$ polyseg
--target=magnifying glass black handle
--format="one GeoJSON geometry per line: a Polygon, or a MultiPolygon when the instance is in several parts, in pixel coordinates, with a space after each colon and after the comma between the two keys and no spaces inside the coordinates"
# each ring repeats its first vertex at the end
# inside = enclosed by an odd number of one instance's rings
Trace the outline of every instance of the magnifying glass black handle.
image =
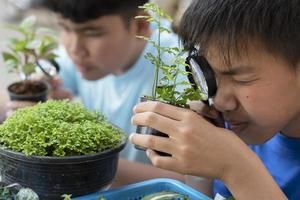
{"type": "MultiPolygon", "coordinates": [[[[51,64],[55,69],[58,74],[60,70],[60,67],[58,63],[53,59],[48,61],[51,63],[51,64]]],[[[44,74],[50,78],[52,78],[52,75],[47,72],[42,66],[39,62],[38,60],[36,63],[37,65],[44,74]]]]}

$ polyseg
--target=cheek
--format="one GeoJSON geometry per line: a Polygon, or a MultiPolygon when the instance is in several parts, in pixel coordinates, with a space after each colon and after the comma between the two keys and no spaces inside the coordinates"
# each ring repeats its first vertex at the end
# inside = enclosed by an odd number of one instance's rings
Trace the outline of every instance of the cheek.
{"type": "Polygon", "coordinates": [[[293,105],[296,99],[295,95],[291,93],[290,87],[287,86],[290,84],[282,83],[270,83],[268,84],[263,84],[254,88],[248,90],[244,93],[243,97],[240,101],[243,108],[246,112],[251,121],[257,126],[274,131],[280,130],[291,118],[295,112],[293,105]]]}
{"type": "Polygon", "coordinates": [[[71,40],[69,36],[68,38],[68,34],[64,33],[64,31],[62,31],[60,35],[60,38],[64,45],[64,46],[68,52],[71,42],[71,40]]]}
{"type": "Polygon", "coordinates": [[[128,53],[130,53],[130,49],[128,49],[128,43],[126,39],[115,38],[111,36],[107,36],[107,37],[100,39],[97,41],[90,41],[89,44],[89,48],[90,54],[93,59],[97,64],[101,64],[111,68],[114,68],[118,66],[128,57],[128,53]]]}

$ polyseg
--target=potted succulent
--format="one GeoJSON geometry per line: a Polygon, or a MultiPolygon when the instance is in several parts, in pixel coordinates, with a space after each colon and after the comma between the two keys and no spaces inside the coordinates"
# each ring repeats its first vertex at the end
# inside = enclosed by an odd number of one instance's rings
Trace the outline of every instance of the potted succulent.
{"type": "MultiPolygon", "coordinates": [[[[147,3],[139,8],[154,14],[153,16],[137,16],[136,19],[143,19],[149,22],[156,24],[158,31],[158,37],[156,41],[154,41],[146,37],[138,36],[138,37],[146,40],[152,44],[156,50],[158,54],[154,55],[150,52],[146,53],[145,58],[151,62],[155,67],[155,74],[152,89],[152,96],[147,96],[141,97],[141,101],[159,101],[173,105],[181,107],[188,108],[188,101],[196,100],[205,99],[205,95],[201,93],[199,89],[193,85],[188,81],[187,77],[190,72],[186,71],[187,64],[184,56],[186,52],[183,48],[177,47],[165,47],[161,46],[160,42],[160,38],[162,33],[167,34],[171,34],[171,30],[167,28],[162,26],[161,20],[162,18],[167,19],[171,24],[172,20],[171,17],[164,12],[163,10],[153,3],[147,3]],[[169,63],[165,63],[162,59],[162,54],[167,54],[172,54],[173,60],[169,63]]],[[[167,137],[167,135],[149,127],[137,126],[137,133],[145,134],[149,134],[159,136],[167,137]]],[[[136,148],[141,149],[141,146],[136,148]]],[[[158,152],[163,155],[164,153],[158,152]]]]}
{"type": "Polygon", "coordinates": [[[61,199],[61,195],[66,194],[71,194],[75,197],[98,191],[109,186],[115,177],[118,161],[118,154],[124,147],[126,143],[126,136],[124,132],[112,125],[99,113],[86,110],[81,104],[67,101],[58,101],[50,100],[44,103],[39,103],[35,106],[19,109],[2,124],[0,126],[0,168],[2,176],[2,180],[8,184],[18,183],[25,187],[31,188],[39,195],[40,199],[52,200],[61,199]]]}
{"type": "Polygon", "coordinates": [[[11,100],[25,100],[38,102],[39,101],[46,101],[48,92],[48,86],[45,82],[33,80],[32,76],[38,69],[50,77],[52,76],[42,66],[42,61],[49,63],[58,71],[58,66],[54,59],[57,56],[52,52],[58,47],[53,32],[49,29],[35,26],[36,20],[35,16],[30,16],[22,21],[18,26],[9,26],[10,29],[18,33],[18,37],[9,38],[6,45],[7,51],[2,52],[2,56],[8,71],[18,73],[21,77],[23,81],[15,82],[8,86],[8,92],[11,100]]]}

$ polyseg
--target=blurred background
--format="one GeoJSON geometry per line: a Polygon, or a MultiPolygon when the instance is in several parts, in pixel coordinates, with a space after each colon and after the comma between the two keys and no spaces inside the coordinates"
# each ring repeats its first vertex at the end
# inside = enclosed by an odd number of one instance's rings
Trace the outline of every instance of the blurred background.
{"type": "MultiPolygon", "coordinates": [[[[17,24],[23,19],[28,16],[33,15],[37,16],[38,24],[49,27],[55,28],[55,16],[47,11],[42,9],[40,6],[41,0],[0,0],[0,54],[4,47],[4,43],[7,38],[11,37],[12,33],[4,27],[8,24],[17,24]]],[[[156,3],[160,6],[170,15],[174,18],[174,22],[173,26],[175,31],[181,17],[181,16],[192,0],[149,0],[156,3]]],[[[10,83],[18,79],[16,75],[8,73],[3,63],[2,55],[0,58],[0,122],[4,119],[5,113],[5,104],[8,99],[6,88],[10,83]]]]}
{"type": "MultiPolygon", "coordinates": [[[[32,15],[36,15],[38,19],[38,23],[47,26],[51,26],[52,28],[55,23],[54,20],[56,18],[49,17],[49,13],[39,7],[41,0],[0,0],[0,11],[1,9],[0,16],[0,53],[4,48],[4,44],[5,40],[9,38],[13,33],[9,31],[5,26],[11,24],[16,24],[18,23],[27,16],[32,15]]],[[[6,88],[10,83],[15,81],[19,79],[15,74],[7,73],[7,70],[4,65],[3,60],[1,55],[0,57],[0,121],[2,121],[4,117],[5,109],[5,104],[8,100],[8,96],[6,88]]]]}

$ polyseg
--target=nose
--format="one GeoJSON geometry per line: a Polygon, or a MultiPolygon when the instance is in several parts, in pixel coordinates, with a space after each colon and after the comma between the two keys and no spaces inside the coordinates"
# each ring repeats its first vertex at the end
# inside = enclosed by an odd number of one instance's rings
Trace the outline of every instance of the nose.
{"type": "Polygon", "coordinates": [[[233,85],[228,81],[230,80],[226,80],[222,79],[224,80],[219,80],[218,87],[216,94],[213,99],[214,105],[214,106],[218,111],[222,112],[231,111],[237,109],[238,105],[238,102],[235,96],[234,91],[233,85]]]}
{"type": "Polygon", "coordinates": [[[67,47],[68,47],[69,55],[70,53],[71,57],[76,58],[80,60],[87,57],[88,56],[88,52],[85,46],[85,44],[84,40],[80,35],[76,33],[73,33],[69,35],[69,41],[67,47]]]}

